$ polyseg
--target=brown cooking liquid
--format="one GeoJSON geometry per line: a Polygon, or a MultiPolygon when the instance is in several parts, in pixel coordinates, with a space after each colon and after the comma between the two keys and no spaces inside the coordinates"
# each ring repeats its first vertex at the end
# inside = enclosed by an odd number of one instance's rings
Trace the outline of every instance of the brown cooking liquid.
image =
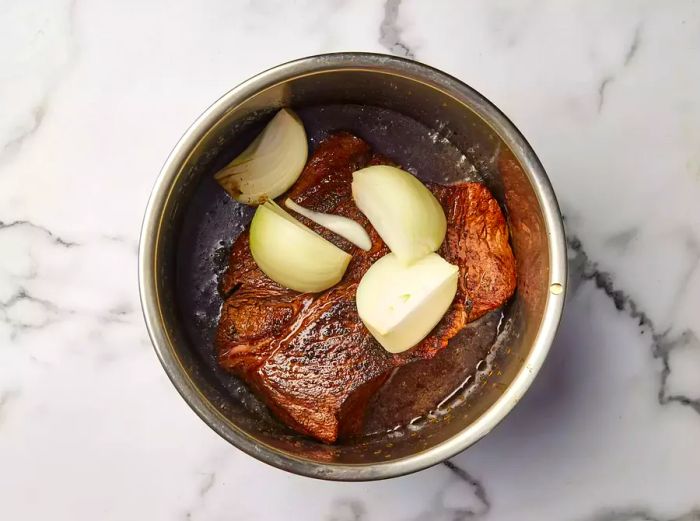
{"type": "MultiPolygon", "coordinates": [[[[185,212],[185,220],[177,248],[177,298],[187,332],[193,345],[211,372],[215,381],[228,395],[268,421],[277,422],[258,399],[239,380],[220,368],[215,358],[213,339],[219,317],[222,299],[218,292],[219,280],[225,270],[231,245],[251,219],[254,209],[231,200],[212,179],[213,173],[240,152],[248,140],[241,139],[210,166],[211,174],[205,175],[197,187],[185,212]]],[[[478,380],[478,375],[489,371],[488,356],[502,329],[503,315],[499,309],[469,324],[451,341],[449,346],[430,360],[417,362],[398,368],[373,399],[367,413],[365,433],[383,432],[409,425],[420,425],[422,419],[431,416],[465,392],[478,380]]],[[[430,129],[410,118],[390,110],[360,105],[333,105],[301,108],[296,111],[304,123],[312,149],[331,132],[344,129],[368,141],[373,149],[395,161],[424,180],[445,184],[462,181],[480,181],[476,171],[464,155],[438,131],[430,129]]],[[[249,130],[249,140],[262,128],[262,124],[249,130]]]]}

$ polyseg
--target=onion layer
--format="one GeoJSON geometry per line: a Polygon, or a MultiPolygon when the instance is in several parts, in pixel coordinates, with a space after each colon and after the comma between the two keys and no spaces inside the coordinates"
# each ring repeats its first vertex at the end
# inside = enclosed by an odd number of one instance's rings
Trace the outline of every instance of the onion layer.
{"type": "Polygon", "coordinates": [[[290,209],[346,239],[358,247],[366,251],[370,250],[372,245],[370,237],[362,226],[354,220],[341,216],[313,211],[302,206],[287,198],[285,202],[285,206],[290,209]]]}
{"type": "Polygon", "coordinates": [[[217,182],[237,201],[247,204],[256,205],[280,195],[289,189],[299,177],[306,163],[308,152],[307,138],[302,122],[294,112],[286,108],[279,111],[250,145],[238,156],[214,176],[217,182]]]}
{"type": "Polygon", "coordinates": [[[446,218],[440,203],[419,179],[407,172],[395,167],[382,165],[364,168],[353,173],[352,192],[356,205],[367,217],[389,248],[403,264],[409,264],[437,250],[444,239],[446,232],[446,218]]]}
{"type": "Polygon", "coordinates": [[[350,260],[351,256],[322,237],[292,217],[271,200],[258,207],[250,225],[250,248],[252,256],[260,269],[269,277],[282,286],[301,292],[319,292],[333,286],[341,280],[350,260]]]}
{"type": "Polygon", "coordinates": [[[394,253],[390,253],[373,264],[362,278],[357,288],[356,301],[359,316],[374,338],[389,352],[398,353],[413,347],[429,334],[449,308],[457,291],[458,275],[458,267],[449,263],[436,254],[432,253],[409,265],[403,264],[394,253]]]}

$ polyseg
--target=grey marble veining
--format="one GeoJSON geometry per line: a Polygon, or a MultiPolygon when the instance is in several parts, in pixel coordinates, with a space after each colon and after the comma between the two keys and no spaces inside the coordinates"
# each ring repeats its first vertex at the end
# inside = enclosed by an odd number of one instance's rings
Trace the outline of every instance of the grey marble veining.
{"type": "Polygon", "coordinates": [[[3,4],[0,22],[0,376],[0,509],[7,519],[113,519],[391,521],[531,520],[536,521],[700,521],[700,339],[700,211],[700,12],[695,1],[594,3],[581,1],[476,2],[401,0],[345,2],[279,1],[141,2],[10,0],[3,4]],[[567,307],[556,342],[536,382],[515,410],[483,441],[447,462],[414,475],[376,483],[328,483],[287,475],[234,450],[200,421],[173,390],[155,358],[141,319],[136,281],[137,235],[149,191],[165,156],[187,126],[212,101],[240,81],[265,68],[299,56],[341,50],[388,52],[428,63],[462,79],[494,101],[526,135],[548,171],[566,217],[571,274],[567,307]]]}
{"type": "Polygon", "coordinates": [[[416,58],[414,52],[400,39],[401,33],[400,27],[398,24],[398,17],[400,5],[402,0],[386,0],[384,7],[384,17],[380,25],[380,36],[379,43],[388,51],[393,54],[403,57],[412,59],[416,58]]]}

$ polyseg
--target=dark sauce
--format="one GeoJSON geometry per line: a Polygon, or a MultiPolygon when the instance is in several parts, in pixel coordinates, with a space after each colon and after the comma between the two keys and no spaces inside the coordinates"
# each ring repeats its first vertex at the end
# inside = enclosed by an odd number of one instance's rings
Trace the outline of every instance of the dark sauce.
{"type": "MultiPolygon", "coordinates": [[[[218,323],[222,300],[218,287],[220,278],[226,269],[231,246],[252,218],[254,208],[234,202],[213,180],[213,174],[239,153],[264,125],[262,121],[232,146],[223,151],[197,186],[185,211],[184,222],[177,246],[177,298],[184,325],[192,345],[223,392],[266,421],[277,423],[267,409],[242,382],[219,367],[214,353],[213,338],[218,323]]],[[[490,356],[504,326],[502,312],[497,310],[466,326],[433,360],[416,362],[397,369],[373,399],[368,410],[365,428],[367,434],[416,427],[446,411],[452,403],[464,398],[490,367],[490,356]]],[[[397,112],[377,107],[354,105],[330,105],[300,108],[296,111],[304,123],[312,151],[327,135],[338,130],[346,130],[364,139],[376,150],[424,180],[445,184],[481,180],[476,169],[462,152],[441,132],[440,125],[433,129],[397,112]]]]}

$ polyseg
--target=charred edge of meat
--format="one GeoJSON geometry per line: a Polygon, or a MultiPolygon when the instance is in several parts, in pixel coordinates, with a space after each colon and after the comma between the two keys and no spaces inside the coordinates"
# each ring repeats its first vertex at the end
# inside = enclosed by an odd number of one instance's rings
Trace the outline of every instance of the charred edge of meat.
{"type": "Polygon", "coordinates": [[[227,292],[222,288],[223,284],[224,276],[220,276],[218,282],[218,291],[223,301],[227,300],[237,292],[242,286],[242,282],[236,282],[227,292]]]}

